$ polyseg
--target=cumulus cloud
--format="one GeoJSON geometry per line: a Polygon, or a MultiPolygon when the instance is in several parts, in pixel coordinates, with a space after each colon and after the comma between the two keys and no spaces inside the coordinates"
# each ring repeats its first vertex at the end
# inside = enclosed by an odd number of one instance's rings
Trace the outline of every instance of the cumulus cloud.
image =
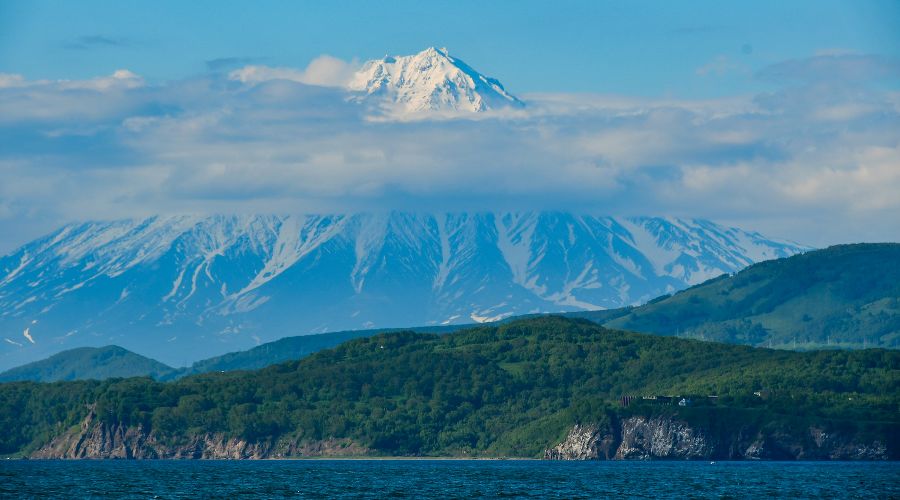
{"type": "Polygon", "coordinates": [[[12,129],[9,133],[22,133],[30,130],[24,123],[39,121],[47,121],[62,124],[74,118],[82,119],[76,125],[95,120],[106,122],[127,110],[135,110],[137,105],[143,101],[138,92],[146,85],[143,78],[125,69],[120,69],[109,75],[83,80],[26,80],[20,75],[0,73],[0,125],[21,125],[12,129]]]}
{"type": "Polygon", "coordinates": [[[143,86],[144,82],[142,78],[134,73],[126,69],[120,69],[115,71],[109,76],[95,78],[87,80],[65,81],[60,81],[56,84],[62,89],[85,89],[103,91],[115,88],[135,88],[143,86]]]}
{"type": "Polygon", "coordinates": [[[398,209],[414,210],[557,209],[616,214],[666,214],[709,218],[816,245],[848,240],[900,240],[900,94],[869,83],[890,69],[870,70],[871,79],[820,81],[821,60],[765,69],[760,74],[802,75],[805,67],[813,76],[791,78],[777,90],[754,96],[690,101],[598,95],[530,94],[526,110],[448,119],[410,121],[372,120],[367,108],[350,99],[340,85],[350,64],[323,57],[301,70],[248,65],[224,78],[214,75],[153,86],[127,72],[80,82],[34,82],[6,74],[0,81],[0,232],[22,236],[3,251],[66,220],[121,217],[176,212],[269,212],[398,209]]]}
{"type": "Polygon", "coordinates": [[[284,80],[313,85],[331,87],[346,87],[355,71],[359,69],[359,65],[355,62],[349,62],[327,55],[322,55],[315,59],[303,70],[285,67],[274,67],[259,65],[249,65],[233,71],[229,74],[229,78],[244,83],[257,83],[274,80],[284,80]]]}

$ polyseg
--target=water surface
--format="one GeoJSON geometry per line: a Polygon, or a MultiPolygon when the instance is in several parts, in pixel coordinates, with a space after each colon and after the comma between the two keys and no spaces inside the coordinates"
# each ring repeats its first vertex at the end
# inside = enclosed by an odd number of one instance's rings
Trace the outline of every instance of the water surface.
{"type": "Polygon", "coordinates": [[[0,461],[0,497],[131,498],[341,498],[405,498],[532,497],[567,498],[627,497],[636,498],[741,498],[749,497],[834,498],[900,498],[900,463],[818,462],[600,462],[378,460],[222,461],[17,461],[0,461]]]}

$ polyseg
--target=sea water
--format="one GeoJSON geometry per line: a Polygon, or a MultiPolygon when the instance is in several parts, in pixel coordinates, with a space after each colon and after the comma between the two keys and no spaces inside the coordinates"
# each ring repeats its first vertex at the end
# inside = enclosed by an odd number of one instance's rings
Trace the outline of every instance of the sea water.
{"type": "Polygon", "coordinates": [[[31,498],[345,498],[460,498],[485,497],[588,498],[736,498],[759,497],[805,498],[900,498],[900,463],[822,462],[559,462],[507,460],[391,460],[167,461],[28,461],[5,460],[0,463],[0,497],[31,498]]]}

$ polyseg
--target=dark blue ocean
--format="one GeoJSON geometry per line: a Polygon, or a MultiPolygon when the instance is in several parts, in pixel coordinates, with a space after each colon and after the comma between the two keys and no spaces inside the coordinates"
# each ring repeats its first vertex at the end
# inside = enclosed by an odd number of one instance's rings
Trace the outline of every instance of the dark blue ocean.
{"type": "Polygon", "coordinates": [[[496,497],[598,498],[611,497],[646,498],[731,498],[764,497],[801,498],[900,498],[900,463],[744,462],[595,462],[375,460],[369,461],[310,460],[302,461],[1,461],[0,466],[0,496],[7,498],[337,498],[451,498],[496,497]]]}

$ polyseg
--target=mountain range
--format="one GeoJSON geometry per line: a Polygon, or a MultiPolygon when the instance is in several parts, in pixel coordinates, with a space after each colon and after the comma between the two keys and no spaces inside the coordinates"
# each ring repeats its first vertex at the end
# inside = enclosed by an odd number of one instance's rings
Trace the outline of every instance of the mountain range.
{"type": "Polygon", "coordinates": [[[344,330],[456,324],[491,321],[522,314],[616,308],[638,304],[764,260],[792,255],[804,250],[802,246],[702,220],[601,217],[558,212],[418,214],[394,212],[328,215],[177,216],[70,224],[0,259],[0,335],[3,339],[0,370],[38,359],[67,348],[116,344],[175,366],[293,335],[344,330]]]}
{"type": "MultiPolygon", "coordinates": [[[[641,306],[565,314],[611,327],[624,328],[643,333],[794,350],[878,348],[900,348],[900,244],[856,244],[837,246],[755,264],[735,274],[723,275],[675,294],[658,297],[641,306]]],[[[200,373],[258,369],[282,362],[298,359],[353,339],[378,335],[389,329],[348,331],[288,337],[249,349],[200,360],[185,368],[171,368],[115,346],[74,349],[0,373],[0,381],[28,380],[50,381],[147,375],[162,381],[200,373]]],[[[407,329],[419,333],[449,333],[474,325],[444,325],[407,329]]]]}

